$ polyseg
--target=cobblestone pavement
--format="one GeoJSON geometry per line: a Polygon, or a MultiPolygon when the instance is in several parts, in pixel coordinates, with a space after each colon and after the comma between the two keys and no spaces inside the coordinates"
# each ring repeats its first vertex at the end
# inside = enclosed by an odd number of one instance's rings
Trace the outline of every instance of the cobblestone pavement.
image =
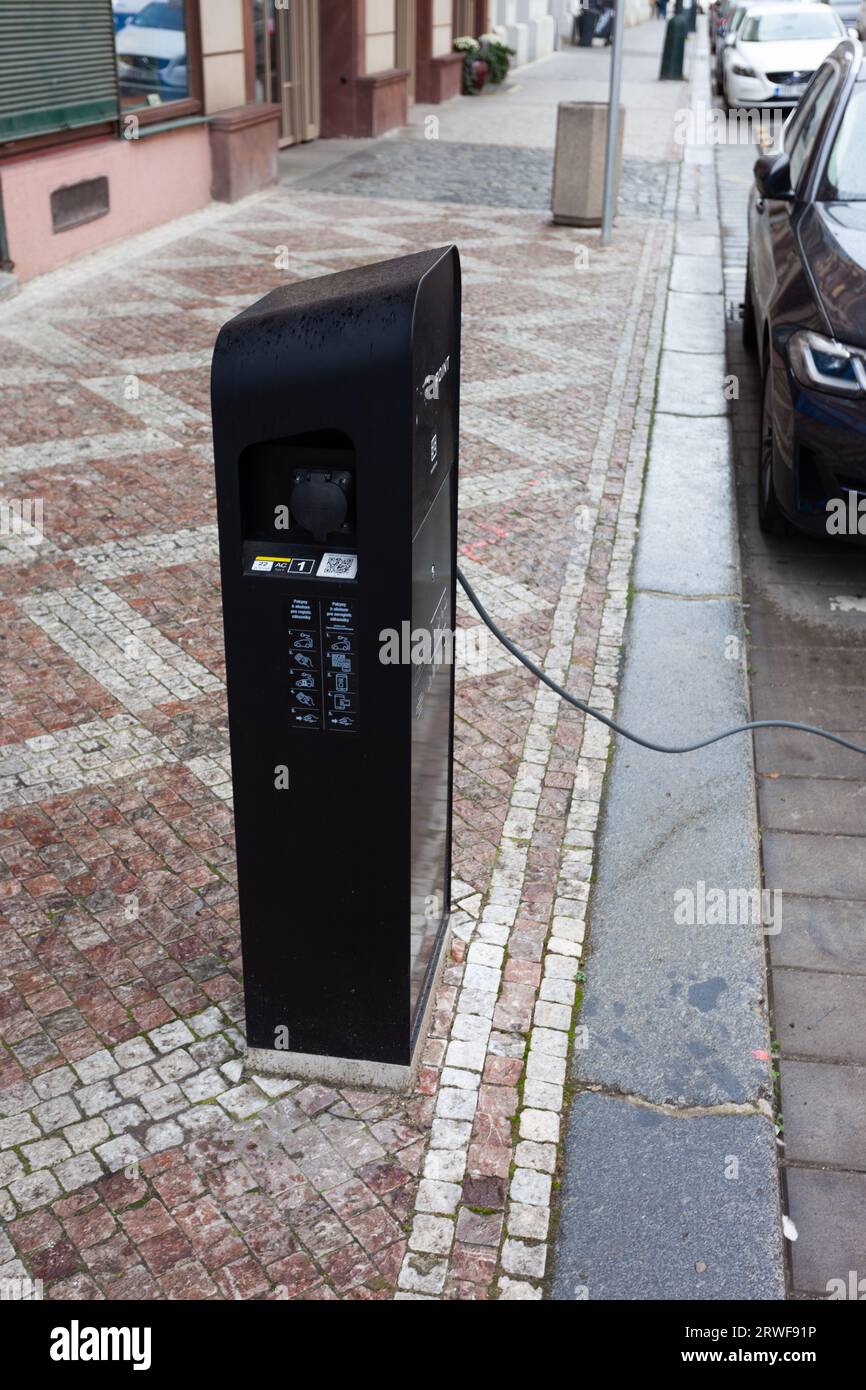
{"type": "Polygon", "coordinates": [[[673,233],[667,218],[622,218],[610,251],[532,212],[277,190],[233,208],[210,210],[57,274],[0,309],[0,487],[4,499],[42,499],[45,539],[6,538],[0,570],[0,636],[3,640],[0,935],[0,1271],[43,1279],[46,1298],[540,1298],[546,1267],[548,1219],[607,738],[497,651],[486,674],[459,672],[456,728],[454,941],[416,1089],[411,1096],[242,1077],[242,1007],[208,404],[208,363],[218,325],[276,284],[455,240],[461,249],[465,286],[460,548],[467,574],[516,639],[579,694],[612,709],[673,233]],[[275,249],[287,245],[289,270],[275,269],[275,249]]]}
{"type": "MultiPolygon", "coordinates": [[[[549,208],[553,165],[553,151],[533,148],[511,148],[450,141],[409,141],[389,140],[357,153],[332,168],[300,180],[298,186],[324,191],[388,198],[477,203],[481,189],[485,205],[549,208]]],[[[672,165],[662,162],[637,159],[623,161],[620,189],[620,210],[623,216],[656,217],[670,215],[669,176],[672,165]]]]}

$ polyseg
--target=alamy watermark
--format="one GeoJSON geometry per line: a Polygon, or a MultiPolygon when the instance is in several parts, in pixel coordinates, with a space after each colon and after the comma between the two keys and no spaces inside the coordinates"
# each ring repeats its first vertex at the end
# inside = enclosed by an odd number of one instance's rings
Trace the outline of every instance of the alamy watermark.
{"type": "Polygon", "coordinates": [[[780,890],[708,887],[705,881],[699,879],[694,887],[681,887],[674,892],[675,907],[674,920],[676,925],[691,926],[759,926],[766,936],[778,935],[782,928],[782,894],[780,890]]]}
{"type": "Polygon", "coordinates": [[[861,495],[852,491],[844,498],[831,498],[826,503],[827,518],[825,523],[828,535],[837,535],[866,536],[866,495],[861,495]]]}
{"type": "Polygon", "coordinates": [[[692,145],[707,146],[754,144],[767,147],[778,140],[788,115],[787,109],[771,107],[733,108],[726,112],[719,108],[698,101],[693,107],[678,109],[674,115],[674,143],[680,146],[692,145]]]}
{"type": "Polygon", "coordinates": [[[0,500],[0,537],[17,535],[36,543],[44,539],[44,502],[41,498],[32,498],[0,500]]]}
{"type": "Polygon", "coordinates": [[[421,627],[413,628],[409,621],[404,621],[399,630],[392,628],[380,630],[379,660],[384,665],[438,666],[458,664],[478,675],[486,674],[488,669],[489,645],[487,629],[481,626],[452,629],[446,626],[431,628],[421,627]]]}

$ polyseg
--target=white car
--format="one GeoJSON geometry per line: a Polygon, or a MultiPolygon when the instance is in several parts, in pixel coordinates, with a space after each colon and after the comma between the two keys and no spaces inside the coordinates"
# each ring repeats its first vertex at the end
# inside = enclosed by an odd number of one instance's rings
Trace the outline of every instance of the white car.
{"type": "Polygon", "coordinates": [[[830,5],[809,3],[774,4],[753,5],[742,20],[733,43],[726,47],[724,54],[723,92],[728,106],[735,107],[791,106],[796,104],[817,67],[847,34],[846,27],[830,5]]]}
{"type": "Polygon", "coordinates": [[[114,36],[120,92],[145,92],[162,100],[178,99],[188,95],[185,13],[184,0],[151,0],[114,36]]]}
{"type": "Polygon", "coordinates": [[[112,0],[112,7],[114,18],[114,26],[116,31],[126,26],[136,14],[140,12],[150,0],[112,0]]]}

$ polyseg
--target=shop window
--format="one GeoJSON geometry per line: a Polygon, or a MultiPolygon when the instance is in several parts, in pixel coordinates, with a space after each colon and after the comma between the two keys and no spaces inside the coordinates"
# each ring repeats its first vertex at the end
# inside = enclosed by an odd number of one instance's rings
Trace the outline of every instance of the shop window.
{"type": "Polygon", "coordinates": [[[115,46],[121,110],[126,112],[142,108],[160,107],[167,103],[184,101],[192,96],[190,84],[188,25],[189,0],[112,0],[115,28],[115,46]]]}

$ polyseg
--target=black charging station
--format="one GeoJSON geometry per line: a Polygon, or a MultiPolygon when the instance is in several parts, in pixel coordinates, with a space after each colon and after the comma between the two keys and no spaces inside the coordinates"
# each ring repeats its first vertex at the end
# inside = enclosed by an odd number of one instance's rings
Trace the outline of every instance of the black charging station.
{"type": "Polygon", "coordinates": [[[262,1070],[398,1085],[409,1079],[449,916],[454,667],[439,637],[455,627],[460,275],[457,249],[448,246],[275,289],[221,328],[212,362],[212,407],[247,1034],[250,1062],[262,1070]],[[417,631],[433,636],[428,643],[410,641],[417,631]]]}

